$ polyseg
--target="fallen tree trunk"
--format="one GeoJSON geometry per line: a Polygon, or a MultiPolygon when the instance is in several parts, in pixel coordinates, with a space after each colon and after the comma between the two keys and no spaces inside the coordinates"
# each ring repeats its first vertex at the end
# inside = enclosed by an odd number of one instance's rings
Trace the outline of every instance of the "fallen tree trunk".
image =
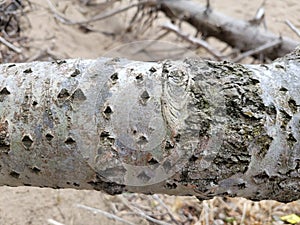
{"type": "Polygon", "coordinates": [[[294,50],[300,43],[291,39],[290,38],[278,35],[262,29],[255,25],[252,25],[250,22],[236,19],[225,15],[200,5],[200,4],[192,1],[182,0],[173,1],[165,0],[161,2],[159,9],[169,17],[173,19],[175,18],[186,21],[192,25],[205,36],[208,37],[212,36],[226,43],[232,47],[239,49],[242,53],[251,50],[256,49],[269,43],[281,39],[282,43],[270,48],[268,48],[263,52],[264,56],[272,60],[285,55],[294,50]]]}
{"type": "Polygon", "coordinates": [[[300,148],[299,115],[300,95],[299,91],[300,69],[299,61],[300,51],[295,52],[269,65],[246,66],[224,62],[222,63],[189,59],[184,61],[167,61],[160,63],[137,62],[124,60],[103,58],[96,60],[71,60],[56,62],[36,62],[20,64],[6,64],[0,66],[0,185],[18,186],[23,185],[58,188],[70,188],[103,190],[111,194],[118,194],[126,191],[145,193],[163,193],[179,195],[195,195],[202,199],[208,199],[217,196],[238,196],[256,200],[267,199],[289,202],[300,198],[300,148]]]}

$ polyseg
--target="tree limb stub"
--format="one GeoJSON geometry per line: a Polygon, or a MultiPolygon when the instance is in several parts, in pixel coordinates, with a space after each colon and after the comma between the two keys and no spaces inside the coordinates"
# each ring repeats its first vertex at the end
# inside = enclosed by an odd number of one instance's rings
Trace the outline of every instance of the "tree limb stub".
{"type": "Polygon", "coordinates": [[[203,33],[206,37],[212,36],[228,44],[234,48],[236,48],[243,52],[255,49],[268,43],[269,42],[273,42],[277,39],[282,38],[282,44],[266,50],[264,51],[264,55],[272,60],[285,55],[294,50],[300,43],[287,37],[283,37],[262,29],[246,21],[236,19],[217,12],[214,10],[207,10],[206,7],[192,1],[182,0],[171,1],[163,0],[160,6],[160,10],[164,12],[169,18],[177,18],[186,21],[203,33]]]}
{"type": "Polygon", "coordinates": [[[179,195],[195,195],[202,199],[208,199],[217,196],[238,196],[256,200],[271,199],[286,202],[300,199],[300,134],[299,130],[300,110],[299,80],[300,76],[300,49],[295,52],[269,65],[246,66],[224,62],[215,62],[190,59],[183,61],[167,61],[156,63],[129,61],[124,59],[70,60],[55,62],[37,62],[18,64],[5,64],[0,66],[0,185],[19,186],[25,185],[42,187],[88,189],[102,190],[114,195],[125,191],[145,193],[163,193],[179,195]]]}

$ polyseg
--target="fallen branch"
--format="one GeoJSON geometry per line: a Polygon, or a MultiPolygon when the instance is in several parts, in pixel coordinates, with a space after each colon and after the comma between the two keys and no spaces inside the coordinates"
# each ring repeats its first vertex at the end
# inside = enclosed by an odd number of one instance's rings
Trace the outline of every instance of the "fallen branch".
{"type": "MultiPolygon", "coordinates": [[[[246,21],[235,19],[217,12],[214,10],[208,10],[204,7],[193,1],[182,0],[172,1],[162,0],[159,9],[163,12],[170,18],[174,19],[175,18],[186,21],[195,27],[199,31],[208,37],[212,36],[228,44],[234,48],[236,48],[243,52],[255,49],[268,43],[277,40],[280,36],[267,31],[263,30],[257,26],[252,25],[246,21]]],[[[266,49],[263,53],[265,56],[271,59],[275,59],[283,56],[294,50],[300,43],[287,37],[282,37],[282,44],[278,46],[266,49]]]]}
{"type": "Polygon", "coordinates": [[[0,185],[19,186],[36,186],[58,188],[92,189],[118,195],[123,192],[162,193],[173,195],[193,195],[202,200],[220,196],[243,197],[256,200],[271,199],[286,202],[300,199],[300,176],[299,148],[300,138],[299,128],[300,98],[299,91],[300,69],[299,62],[300,48],[296,51],[270,64],[260,65],[243,65],[226,62],[203,61],[195,59],[187,59],[182,61],[142,62],[119,59],[102,58],[95,60],[83,60],[77,59],[49,62],[38,62],[0,65],[0,185]]]}
{"type": "MultiPolygon", "coordinates": [[[[100,14],[90,19],[79,21],[73,21],[58,11],[50,0],[46,0],[55,17],[64,24],[73,25],[83,25],[100,20],[108,18],[135,7],[143,6],[144,7],[155,7],[161,10],[169,17],[187,21],[206,36],[213,36],[235,48],[239,49],[242,52],[255,51],[252,49],[261,49],[258,51],[271,60],[285,55],[294,50],[300,43],[286,37],[280,37],[277,35],[259,28],[256,24],[264,19],[264,14],[263,7],[260,7],[254,20],[250,21],[251,22],[234,19],[216,12],[210,8],[204,7],[195,2],[184,0],[171,1],[165,0],[160,1],[154,0],[145,0],[130,4],[124,7],[100,14]],[[279,38],[283,39],[281,44],[262,49],[259,47],[267,45],[270,42],[276,41],[279,38]]],[[[204,48],[218,60],[223,58],[222,54],[208,45],[208,43],[202,40],[197,39],[185,34],[173,25],[165,25],[163,29],[168,29],[190,42],[204,48]]],[[[256,58],[259,54],[252,54],[256,58]]],[[[290,27],[291,24],[287,22],[290,27]]]]}

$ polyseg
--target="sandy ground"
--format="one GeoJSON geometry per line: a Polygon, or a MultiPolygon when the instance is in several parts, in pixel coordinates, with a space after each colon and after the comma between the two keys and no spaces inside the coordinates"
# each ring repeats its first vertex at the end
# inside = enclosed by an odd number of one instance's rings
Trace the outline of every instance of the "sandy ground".
{"type": "MultiPolygon", "coordinates": [[[[24,18],[23,35],[29,37],[30,41],[27,45],[28,49],[25,55],[28,61],[35,60],[45,60],[53,58],[95,58],[103,56],[124,56],[132,59],[147,60],[158,60],[162,57],[169,57],[161,54],[156,55],[138,54],[137,51],[149,43],[142,40],[154,39],[162,32],[154,26],[150,32],[141,30],[139,26],[134,27],[131,33],[124,32],[124,23],[128,24],[130,19],[128,15],[132,14],[135,10],[95,23],[91,28],[96,32],[84,32],[76,26],[63,25],[55,19],[50,11],[46,0],[31,0],[32,7],[27,9],[27,18],[24,18]],[[114,35],[103,35],[103,31],[114,35]],[[133,42],[138,40],[141,42],[133,42]]],[[[64,224],[84,225],[105,224],[124,224],[77,207],[78,203],[104,210],[113,213],[118,201],[115,197],[94,191],[59,190],[21,187],[17,188],[1,187],[0,202],[0,224],[54,224],[47,220],[52,219],[64,224]]],[[[241,218],[243,211],[247,212],[244,216],[249,217],[256,213],[256,218],[252,220],[245,218],[246,224],[269,224],[281,224],[276,222],[271,222],[274,216],[300,212],[300,202],[295,202],[287,205],[271,202],[254,203],[250,201],[235,199],[228,203],[220,203],[220,199],[206,202],[202,205],[193,198],[161,196],[170,206],[174,212],[183,209],[186,205],[194,209],[201,207],[206,208],[207,215],[215,219],[222,219],[222,212],[218,213],[213,212],[218,206],[232,208],[234,217],[241,218]]],[[[300,29],[300,4],[298,0],[268,0],[265,7],[268,29],[276,33],[291,37],[295,39],[299,38],[284,24],[284,20],[288,19],[300,29]]],[[[239,1],[233,0],[212,0],[211,3],[214,9],[240,19],[251,19],[262,2],[261,0],[243,0],[239,1]]],[[[100,7],[92,9],[81,6],[74,0],[65,0],[61,1],[55,1],[56,7],[73,21],[83,20],[101,11],[100,7]]],[[[195,52],[189,52],[185,49],[186,43],[178,43],[179,39],[171,35],[164,38],[165,43],[159,42],[154,45],[158,48],[173,49],[175,45],[180,51],[182,50],[191,54],[195,52]]],[[[144,219],[136,215],[129,214],[121,216],[137,224],[151,224],[144,219]]],[[[194,211],[193,217],[204,218],[203,211],[194,211]]],[[[156,23],[162,23],[164,20],[160,14],[156,23]]],[[[239,224],[238,219],[238,221],[227,224],[239,224]]],[[[135,198],[144,198],[139,195],[135,198]]],[[[198,0],[201,4],[206,2],[198,0]]]]}
{"type": "MultiPolygon", "coordinates": [[[[32,0],[32,8],[28,16],[31,26],[29,29],[24,29],[24,35],[31,37],[30,51],[25,54],[30,57],[29,60],[34,59],[43,51],[48,50],[56,56],[62,58],[95,58],[103,56],[113,56],[124,57],[143,60],[153,60],[152,56],[148,58],[145,55],[137,54],[137,50],[146,46],[145,40],[153,40],[163,33],[158,26],[153,26],[145,32],[138,24],[132,28],[130,33],[124,31],[124,24],[128,24],[135,9],[95,23],[89,27],[96,32],[85,33],[79,30],[77,26],[73,26],[65,25],[57,21],[49,11],[47,0],[32,0]],[[104,35],[100,32],[112,33],[116,35],[104,35]]],[[[271,31],[278,34],[290,37],[295,39],[299,38],[284,22],[287,18],[296,26],[300,27],[300,20],[297,16],[300,10],[300,3],[296,0],[281,1],[279,0],[267,1],[265,7],[267,28],[271,31]]],[[[248,20],[253,18],[258,8],[261,4],[263,0],[241,1],[230,0],[220,1],[212,0],[211,3],[213,9],[236,18],[248,20]]],[[[81,21],[89,18],[93,15],[101,13],[101,9],[93,9],[75,4],[76,0],[64,0],[62,1],[53,1],[58,10],[64,13],[71,21],[81,21]]],[[[181,48],[188,45],[171,34],[160,40],[168,42],[168,44],[159,42],[154,43],[154,47],[165,50],[174,49],[174,46],[181,48]]],[[[155,24],[160,25],[166,22],[163,15],[159,14],[159,18],[155,24]]],[[[195,0],[203,4],[205,0],[195,0]]],[[[158,56],[153,59],[161,59],[158,56]]],[[[118,8],[118,3],[114,5],[118,8]]],[[[169,57],[164,55],[162,57],[169,57]]]]}

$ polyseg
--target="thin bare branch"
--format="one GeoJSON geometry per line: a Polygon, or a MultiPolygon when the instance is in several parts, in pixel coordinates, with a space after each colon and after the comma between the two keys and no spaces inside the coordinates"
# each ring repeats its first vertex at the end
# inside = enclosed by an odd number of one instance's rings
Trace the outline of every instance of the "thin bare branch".
{"type": "Polygon", "coordinates": [[[141,52],[146,51],[144,50],[150,47],[159,40],[164,37],[168,34],[169,34],[170,31],[166,31],[162,34],[161,34],[157,37],[152,40],[145,46],[144,46],[136,51],[135,52],[134,54],[137,54],[141,52]]]}
{"type": "Polygon", "coordinates": [[[201,47],[203,48],[213,56],[214,56],[215,59],[220,60],[223,58],[222,54],[216,49],[209,45],[206,41],[193,37],[188,34],[184,33],[178,27],[173,24],[169,23],[162,26],[162,28],[173,32],[179,36],[180,37],[196,46],[201,47]]]}
{"type": "Polygon", "coordinates": [[[139,215],[152,222],[159,225],[172,225],[169,223],[167,223],[156,219],[148,215],[142,210],[130,204],[127,199],[122,196],[119,197],[123,204],[127,206],[128,208],[134,212],[135,212],[139,215]]]}
{"type": "Polygon", "coordinates": [[[0,42],[5,45],[9,48],[17,53],[19,53],[19,55],[22,51],[23,50],[15,46],[2,37],[0,35],[0,42]]]}
{"type": "Polygon", "coordinates": [[[94,213],[103,215],[110,219],[111,219],[121,222],[125,224],[133,225],[135,224],[131,222],[117,216],[102,210],[95,208],[80,204],[75,205],[79,208],[81,208],[85,209],[94,213]]]}
{"type": "Polygon", "coordinates": [[[170,209],[161,199],[157,194],[154,194],[152,197],[167,211],[167,213],[170,217],[172,221],[179,225],[183,223],[181,222],[177,221],[175,217],[170,209]]]}
{"type": "Polygon", "coordinates": [[[285,20],[285,22],[290,28],[290,29],[296,33],[298,37],[300,37],[300,33],[299,29],[296,28],[289,20],[285,20]]]}
{"type": "Polygon", "coordinates": [[[47,222],[52,225],[65,225],[53,219],[48,219],[47,222]]]}
{"type": "Polygon", "coordinates": [[[59,12],[54,5],[51,0],[46,0],[48,4],[50,9],[56,18],[61,22],[68,25],[82,25],[93,22],[105,19],[113,16],[120,13],[128,10],[132,8],[137,7],[141,5],[151,5],[155,4],[156,1],[154,0],[146,0],[135,3],[133,3],[124,7],[120,8],[101,14],[97,15],[92,18],[86,20],[80,21],[73,21],[65,16],[65,15],[59,12]]]}
{"type": "Polygon", "coordinates": [[[265,11],[264,7],[266,2],[266,0],[264,0],[258,9],[257,8],[256,14],[253,19],[252,18],[249,22],[253,25],[257,25],[257,26],[261,24],[262,22],[266,31],[267,29],[267,27],[265,17],[265,11]]]}
{"type": "Polygon", "coordinates": [[[271,42],[265,44],[257,48],[247,51],[242,54],[231,60],[233,62],[239,62],[243,59],[249,56],[255,55],[263,52],[271,48],[273,48],[281,44],[282,43],[282,39],[279,38],[271,42]]]}

